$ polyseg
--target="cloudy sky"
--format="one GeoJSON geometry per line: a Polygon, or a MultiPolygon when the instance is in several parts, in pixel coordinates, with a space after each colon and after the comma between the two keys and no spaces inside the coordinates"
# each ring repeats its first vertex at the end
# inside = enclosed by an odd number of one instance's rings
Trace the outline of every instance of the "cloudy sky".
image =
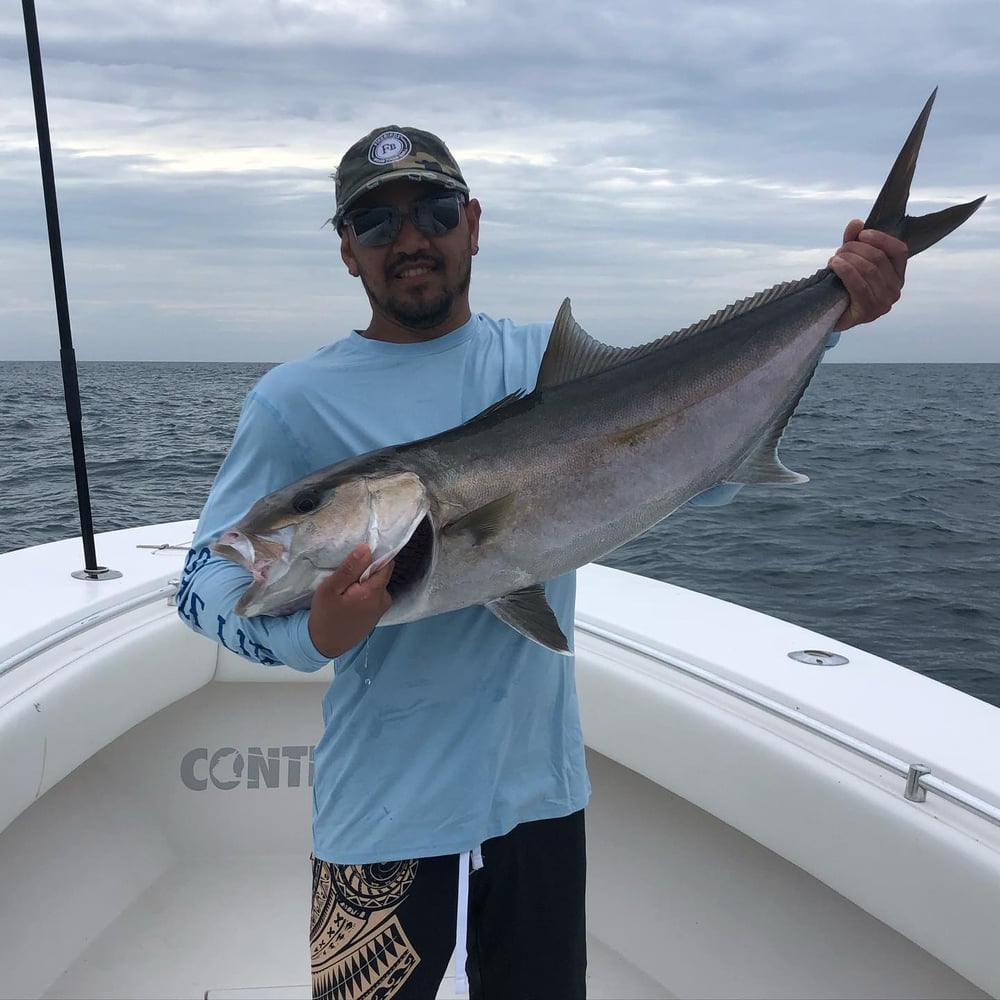
{"type": "MultiPolygon", "coordinates": [[[[986,193],[994,196],[960,231],[910,264],[904,298],[889,317],[845,336],[831,361],[1000,361],[1000,4],[995,0],[841,0],[836,4],[786,0],[546,0],[60,0],[37,0],[74,336],[80,359],[286,360],[368,323],[362,288],[344,272],[329,226],[334,191],[329,176],[346,147],[376,125],[414,124],[444,136],[484,208],[481,252],[474,263],[473,308],[527,322],[551,317],[567,295],[582,326],[609,343],[637,343],[698,319],[735,299],[823,266],[850,218],[864,216],[929,91],[940,86],[909,205],[915,215],[986,193]]],[[[23,25],[18,4],[0,9],[0,274],[0,359],[55,358],[57,339],[23,25]]]]}

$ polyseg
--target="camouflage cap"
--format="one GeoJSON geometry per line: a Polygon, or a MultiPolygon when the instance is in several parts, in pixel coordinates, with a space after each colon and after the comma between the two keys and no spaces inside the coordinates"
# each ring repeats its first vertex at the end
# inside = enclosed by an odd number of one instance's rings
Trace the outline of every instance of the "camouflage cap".
{"type": "Polygon", "coordinates": [[[336,173],[336,210],[332,222],[338,230],[345,213],[355,201],[368,191],[388,181],[403,179],[432,182],[469,195],[469,189],[455,160],[443,141],[431,133],[414,128],[394,125],[375,129],[357,142],[344,154],[336,173]]]}

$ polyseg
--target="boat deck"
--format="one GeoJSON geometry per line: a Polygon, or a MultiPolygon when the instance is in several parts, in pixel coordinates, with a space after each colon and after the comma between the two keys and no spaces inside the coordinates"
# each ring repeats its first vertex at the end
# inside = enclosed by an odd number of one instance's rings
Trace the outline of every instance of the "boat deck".
{"type": "MultiPolygon", "coordinates": [[[[161,997],[182,1000],[306,1000],[310,997],[308,943],[310,880],[308,858],[284,855],[209,858],[169,869],[112,922],[44,995],[49,998],[161,997]]],[[[659,1000],[673,996],[602,942],[592,937],[589,942],[588,996],[594,1000],[659,1000]]],[[[456,993],[452,967],[437,997],[468,997],[468,992],[456,993]]]]}

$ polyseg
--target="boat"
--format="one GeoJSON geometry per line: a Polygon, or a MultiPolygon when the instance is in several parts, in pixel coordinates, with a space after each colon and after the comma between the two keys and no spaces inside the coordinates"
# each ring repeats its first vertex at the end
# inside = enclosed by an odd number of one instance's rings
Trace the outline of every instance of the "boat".
{"type": "MultiPolygon", "coordinates": [[[[592,1000],[728,997],[1000,998],[1000,709],[839,641],[714,598],[601,565],[580,569],[574,640],[578,686],[593,794],[588,810],[588,997],[592,1000]]],[[[233,649],[186,629],[177,616],[174,594],[196,522],[180,521],[102,533],[95,542],[112,573],[97,573],[86,488],[80,492],[85,570],[79,571],[80,539],[60,540],[0,555],[0,998],[288,1000],[309,998],[310,833],[313,750],[321,729],[320,702],[332,667],[313,673],[251,663],[233,649]]],[[[68,407],[78,487],[86,478],[55,199],[34,4],[24,5],[68,407]]],[[[386,969],[387,954],[374,947],[360,951],[354,976],[371,984],[386,969]]],[[[464,996],[458,953],[437,996],[464,996]]]]}
{"type": "MultiPolygon", "coordinates": [[[[593,1000],[641,1000],[668,997],[1000,997],[1000,709],[905,668],[814,632],[708,596],[603,566],[581,569],[575,637],[579,694],[594,794],[589,808],[588,995],[593,1000]]],[[[103,560],[120,578],[79,580],[80,539],[56,541],[0,555],[0,960],[0,998],[308,998],[309,987],[311,751],[321,728],[320,701],[330,668],[314,674],[254,664],[183,626],[172,602],[195,522],[181,521],[103,533],[96,540],[103,560]]],[[[437,996],[458,996],[453,967],[437,996]]],[[[367,972],[377,972],[384,956],[371,952],[367,972]]]]}

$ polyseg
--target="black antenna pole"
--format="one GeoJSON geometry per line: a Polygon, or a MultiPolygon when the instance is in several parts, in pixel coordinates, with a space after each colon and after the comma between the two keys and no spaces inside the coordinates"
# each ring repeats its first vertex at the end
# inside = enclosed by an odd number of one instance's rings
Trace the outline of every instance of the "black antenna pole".
{"type": "Polygon", "coordinates": [[[37,22],[33,0],[22,1],[44,196],[60,344],[60,355],[66,411],[69,424],[85,560],[85,568],[72,574],[77,579],[94,580],[116,578],[122,575],[98,565],[97,560],[82,429],[82,415],[75,353],[72,342],[67,293],[59,224],[54,173],[45,96],[37,22]]]}

